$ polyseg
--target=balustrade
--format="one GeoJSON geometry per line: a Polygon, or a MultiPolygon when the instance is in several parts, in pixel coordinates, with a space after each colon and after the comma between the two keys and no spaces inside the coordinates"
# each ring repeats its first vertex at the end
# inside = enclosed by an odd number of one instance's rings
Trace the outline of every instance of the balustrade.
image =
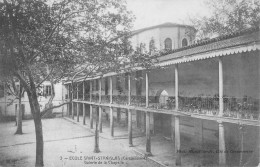
{"type": "Polygon", "coordinates": [[[99,101],[99,94],[92,94],[92,102],[94,102],[98,103],[99,101]]]}
{"type": "Polygon", "coordinates": [[[179,110],[183,112],[195,113],[200,114],[212,115],[216,115],[218,114],[219,106],[219,101],[218,97],[209,97],[205,96],[193,97],[185,97],[179,96],[179,110]]]}
{"type": "Polygon", "coordinates": [[[149,96],[149,108],[158,109],[171,110],[175,109],[175,97],[171,96],[149,96]]]}
{"type": "Polygon", "coordinates": [[[146,103],[146,97],[145,96],[137,95],[135,96],[131,96],[131,105],[141,107],[145,107],[146,103]]]}
{"type": "Polygon", "coordinates": [[[110,95],[102,95],[101,98],[101,102],[104,103],[110,103],[110,95]]]}
{"type": "Polygon", "coordinates": [[[84,97],[85,102],[86,101],[90,101],[90,94],[85,94],[84,97]]]}
{"type": "Polygon", "coordinates": [[[112,98],[114,104],[116,104],[127,105],[128,103],[128,96],[126,95],[113,95],[112,98]]]}
{"type": "Polygon", "coordinates": [[[259,120],[259,99],[255,99],[250,97],[239,98],[231,97],[225,97],[223,98],[224,104],[224,112],[223,116],[226,117],[238,118],[245,119],[255,120],[259,120]]]}

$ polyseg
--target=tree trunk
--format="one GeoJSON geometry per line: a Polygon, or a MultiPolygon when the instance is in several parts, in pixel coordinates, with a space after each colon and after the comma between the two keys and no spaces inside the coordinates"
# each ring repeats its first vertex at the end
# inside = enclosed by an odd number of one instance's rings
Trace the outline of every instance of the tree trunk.
{"type": "Polygon", "coordinates": [[[19,102],[17,110],[17,120],[16,118],[17,125],[17,129],[15,133],[16,134],[22,134],[22,113],[21,100],[21,96],[19,99],[19,102]]]}
{"type": "Polygon", "coordinates": [[[28,93],[28,95],[30,106],[34,121],[35,126],[36,140],[36,160],[35,167],[42,167],[44,166],[43,159],[43,154],[44,144],[43,140],[42,125],[41,119],[40,108],[37,97],[36,93],[36,89],[31,89],[31,92],[28,93]]]}
{"type": "Polygon", "coordinates": [[[36,160],[35,167],[42,167],[44,166],[43,159],[43,153],[44,145],[43,141],[42,124],[40,114],[36,112],[34,118],[35,127],[36,139],[36,160]]]}

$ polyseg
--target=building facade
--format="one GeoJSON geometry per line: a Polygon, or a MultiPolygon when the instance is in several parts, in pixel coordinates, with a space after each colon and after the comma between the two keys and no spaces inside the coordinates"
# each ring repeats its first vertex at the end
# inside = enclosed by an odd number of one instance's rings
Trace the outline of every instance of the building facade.
{"type": "MultiPolygon", "coordinates": [[[[9,91],[6,87],[5,85],[1,85],[0,89],[0,116],[3,120],[8,118],[12,119],[16,116],[18,103],[18,99],[14,100],[13,101],[14,97],[12,94],[8,93],[9,91]]],[[[47,104],[51,96],[51,83],[48,81],[44,81],[38,91],[38,100],[40,105],[41,111],[45,106],[45,104],[47,104]]],[[[32,118],[30,106],[28,97],[26,92],[24,92],[21,99],[22,111],[23,115],[23,119],[28,119],[32,118]]],[[[55,95],[54,99],[53,100],[53,105],[57,105],[63,103],[64,94],[63,91],[65,91],[64,88],[63,84],[61,82],[54,85],[55,95]]],[[[64,107],[60,107],[62,108],[57,108],[53,109],[52,113],[62,113],[64,109],[64,107]]],[[[16,86],[19,86],[19,82],[16,82],[16,86]]]]}
{"type": "Polygon", "coordinates": [[[259,28],[247,30],[223,36],[199,43],[194,43],[195,31],[193,27],[175,24],[167,23],[132,32],[131,38],[132,46],[137,48],[141,45],[147,51],[151,51],[151,43],[159,50],[168,50],[159,58],[158,68],[149,70],[139,69],[130,73],[107,73],[101,77],[85,78],[75,80],[76,84],[72,86],[69,82],[65,83],[68,98],[73,99],[73,103],[67,105],[67,115],[73,119],[83,116],[83,124],[86,116],[90,116],[90,128],[93,128],[93,121],[94,113],[98,113],[100,131],[102,131],[102,118],[109,115],[111,135],[114,136],[114,118],[121,119],[123,116],[128,123],[129,145],[132,146],[132,125],[134,124],[146,134],[146,154],[151,156],[151,134],[156,133],[171,138],[175,144],[176,165],[181,165],[181,155],[180,151],[186,143],[188,147],[192,146],[199,150],[208,149],[220,150],[211,165],[239,165],[239,163],[257,165],[259,161],[259,110],[260,82],[259,55],[260,43],[259,28]],[[240,154],[229,154],[227,150],[231,150],[236,148],[240,154]],[[241,150],[251,150],[250,153],[241,154],[241,150]],[[239,156],[244,158],[239,162],[239,156]]]}

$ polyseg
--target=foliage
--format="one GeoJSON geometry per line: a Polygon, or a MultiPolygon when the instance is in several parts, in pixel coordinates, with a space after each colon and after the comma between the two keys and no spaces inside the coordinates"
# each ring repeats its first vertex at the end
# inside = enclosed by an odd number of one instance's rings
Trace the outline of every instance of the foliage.
{"type": "Polygon", "coordinates": [[[199,39],[210,38],[208,37],[223,35],[253,27],[259,26],[260,22],[260,1],[254,0],[216,0],[212,1],[208,0],[206,4],[212,13],[208,16],[200,17],[191,17],[190,20],[197,30],[198,30],[197,37],[199,39]]]}
{"type": "MultiPolygon", "coordinates": [[[[43,139],[42,132],[41,117],[46,111],[50,110],[49,105],[41,112],[37,98],[37,90],[46,79],[52,83],[52,96],[50,102],[55,95],[53,88],[53,84],[60,81],[65,77],[72,80],[76,77],[81,75],[88,77],[98,74],[101,75],[110,71],[117,71],[126,67],[137,66],[142,65],[142,60],[137,57],[143,56],[140,54],[136,54],[135,59],[130,58],[133,52],[129,46],[130,44],[126,38],[129,34],[133,18],[132,14],[126,9],[125,2],[120,0],[70,0],[58,1],[37,0],[33,1],[27,0],[0,0],[0,71],[2,76],[14,77],[18,78],[26,92],[28,96],[32,114],[34,118],[36,131],[37,144],[36,151],[36,166],[43,166],[43,139]],[[136,63],[132,63],[136,59],[140,60],[136,63]]],[[[59,105],[51,108],[59,107],[59,105]]]]}

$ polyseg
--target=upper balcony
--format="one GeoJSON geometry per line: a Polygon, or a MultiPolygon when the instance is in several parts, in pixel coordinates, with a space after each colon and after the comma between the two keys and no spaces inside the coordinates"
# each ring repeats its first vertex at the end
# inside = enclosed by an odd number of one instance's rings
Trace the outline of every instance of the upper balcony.
{"type": "MultiPolygon", "coordinates": [[[[252,120],[260,120],[259,115],[259,99],[254,98],[246,96],[242,98],[230,97],[223,97],[224,106],[223,117],[232,118],[252,120]]],[[[178,96],[178,112],[189,114],[195,114],[211,116],[218,116],[219,112],[219,96],[208,96],[188,97],[178,96]]],[[[171,112],[176,111],[176,102],[175,97],[171,96],[149,96],[149,103],[148,108],[156,111],[157,112],[163,111],[164,112],[171,112]]],[[[144,96],[131,95],[130,106],[146,108],[146,97],[144,96]]],[[[129,105],[129,97],[125,95],[112,95],[112,104],[125,105],[129,105]]],[[[110,95],[101,95],[101,103],[110,105],[110,95]]],[[[99,103],[99,94],[91,94],[91,102],[99,103]]],[[[84,101],[90,101],[90,94],[86,94],[84,101]]]]}

